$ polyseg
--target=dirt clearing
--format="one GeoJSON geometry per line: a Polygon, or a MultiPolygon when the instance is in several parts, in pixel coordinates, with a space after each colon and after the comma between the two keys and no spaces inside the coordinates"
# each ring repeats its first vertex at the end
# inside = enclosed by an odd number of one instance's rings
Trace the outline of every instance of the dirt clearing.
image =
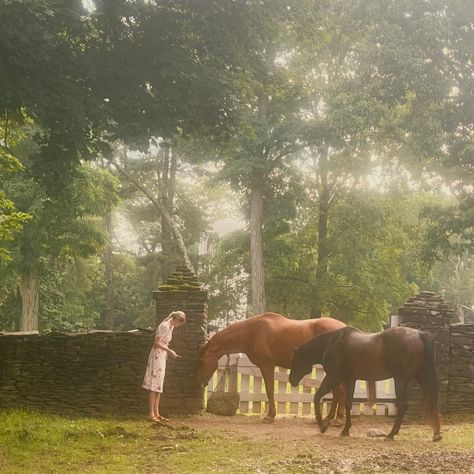
{"type": "MultiPolygon", "coordinates": [[[[312,419],[300,417],[279,418],[272,424],[263,424],[260,418],[247,416],[221,417],[206,414],[187,419],[184,425],[198,432],[211,432],[222,438],[222,443],[250,442],[256,445],[273,445],[279,453],[277,457],[265,467],[255,467],[255,473],[302,472],[421,472],[474,472],[474,428],[472,424],[466,426],[456,419],[443,423],[443,440],[437,444],[431,441],[432,431],[429,425],[419,422],[405,423],[394,442],[384,442],[383,437],[367,437],[369,430],[375,429],[386,434],[390,431],[393,422],[393,418],[371,417],[354,417],[350,438],[339,438],[340,427],[332,427],[324,434],[320,433],[312,419]]],[[[251,452],[243,461],[243,465],[250,467],[251,452]]],[[[216,470],[206,472],[228,472],[216,470]]]]}

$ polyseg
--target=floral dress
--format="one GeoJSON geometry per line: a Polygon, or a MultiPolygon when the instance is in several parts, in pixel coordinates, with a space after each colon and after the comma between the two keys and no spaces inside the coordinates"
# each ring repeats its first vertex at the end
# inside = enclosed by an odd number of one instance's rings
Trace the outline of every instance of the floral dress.
{"type": "MultiPolygon", "coordinates": [[[[159,348],[153,347],[150,352],[148,360],[147,367],[142,387],[153,392],[162,392],[166,366],[166,362],[168,354],[165,350],[159,348]]],[[[155,342],[158,341],[167,346],[172,337],[173,329],[174,326],[171,324],[171,320],[164,320],[159,326],[156,332],[155,338],[155,342]]]]}

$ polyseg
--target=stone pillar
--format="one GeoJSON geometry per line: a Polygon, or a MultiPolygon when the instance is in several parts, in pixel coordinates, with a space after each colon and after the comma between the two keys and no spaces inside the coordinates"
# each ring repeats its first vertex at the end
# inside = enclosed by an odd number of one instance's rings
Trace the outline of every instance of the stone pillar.
{"type": "MultiPolygon", "coordinates": [[[[450,323],[454,314],[453,308],[439,295],[435,293],[427,291],[423,291],[416,296],[411,298],[399,309],[400,325],[415,328],[428,332],[433,336],[435,343],[436,364],[440,381],[440,411],[445,414],[447,407],[447,401],[449,374],[450,340],[450,323]]],[[[422,396],[421,391],[417,384],[412,384],[409,389],[411,402],[408,413],[412,415],[421,413],[421,400],[422,396]]]]}
{"type": "Polygon", "coordinates": [[[451,326],[450,343],[451,350],[449,375],[450,377],[448,391],[448,412],[453,413],[472,413],[474,405],[474,324],[455,324],[451,326]]]}
{"type": "Polygon", "coordinates": [[[187,317],[187,323],[182,327],[175,329],[170,346],[183,358],[174,360],[169,358],[167,362],[167,367],[162,398],[160,406],[164,413],[171,413],[190,414],[200,412],[204,407],[204,389],[196,381],[196,374],[199,346],[206,341],[207,329],[207,307],[208,295],[195,275],[185,267],[178,267],[176,272],[170,275],[166,284],[162,284],[153,294],[156,305],[157,325],[173,311],[179,310],[184,311],[187,317]]]}

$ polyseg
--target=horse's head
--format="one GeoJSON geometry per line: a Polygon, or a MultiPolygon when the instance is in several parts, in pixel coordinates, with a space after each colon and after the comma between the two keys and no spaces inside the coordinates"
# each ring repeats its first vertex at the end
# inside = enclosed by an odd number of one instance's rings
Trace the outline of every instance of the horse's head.
{"type": "Polygon", "coordinates": [[[292,386],[296,387],[301,379],[307,374],[311,373],[313,365],[312,360],[308,358],[304,351],[297,349],[294,354],[292,360],[292,365],[291,370],[289,376],[289,380],[292,386]]]}
{"type": "Polygon", "coordinates": [[[217,352],[217,348],[212,344],[212,339],[206,343],[202,344],[199,349],[199,359],[196,377],[197,382],[201,384],[207,384],[207,383],[218,366],[218,361],[219,357],[217,352]]]}

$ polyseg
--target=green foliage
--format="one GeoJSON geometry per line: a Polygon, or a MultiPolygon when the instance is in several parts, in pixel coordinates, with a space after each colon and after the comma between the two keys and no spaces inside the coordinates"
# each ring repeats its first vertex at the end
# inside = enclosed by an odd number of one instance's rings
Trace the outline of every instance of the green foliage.
{"type": "Polygon", "coordinates": [[[14,240],[16,234],[21,230],[23,226],[31,217],[29,214],[22,212],[15,211],[14,203],[10,200],[6,198],[4,193],[0,191],[0,261],[6,262],[11,260],[10,252],[6,248],[6,243],[14,240]]]}
{"type": "Polygon", "coordinates": [[[418,217],[419,210],[426,197],[420,196],[405,197],[397,193],[379,195],[375,192],[352,191],[335,206],[330,219],[328,240],[329,252],[328,270],[321,282],[315,280],[317,260],[317,221],[310,210],[306,211],[306,218],[301,218],[290,226],[291,231],[266,242],[267,288],[270,309],[279,310],[295,318],[306,318],[309,313],[312,298],[318,298],[323,308],[323,313],[365,329],[378,330],[406,299],[418,289],[416,282],[419,275],[427,274],[421,263],[420,252],[423,224],[418,217]]]}
{"type": "MultiPolygon", "coordinates": [[[[224,2],[220,0],[192,1],[102,0],[89,12],[80,0],[4,0],[0,9],[0,186],[0,303],[4,327],[14,327],[18,311],[18,278],[32,269],[41,274],[42,328],[82,329],[104,324],[104,264],[100,257],[105,241],[101,219],[116,206],[118,182],[109,172],[83,162],[111,153],[111,144],[118,140],[143,153],[130,154],[127,169],[158,197],[163,187],[155,178],[157,161],[150,151],[150,137],[165,137],[180,156],[174,213],[193,261],[198,262],[198,246],[217,212],[208,202],[217,195],[214,174],[238,191],[241,206],[247,214],[250,190],[260,188],[265,200],[263,224],[270,308],[303,318],[316,300],[328,313],[367,328],[377,328],[419,284],[441,288],[467,306],[473,303],[454,287],[471,285],[469,277],[447,282],[439,269],[455,255],[470,269],[469,255],[473,249],[474,208],[472,196],[473,114],[473,9],[467,0],[430,1],[322,0],[224,2]],[[453,198],[447,205],[431,198],[362,191],[375,167],[383,173],[411,174],[411,187],[415,181],[449,187],[453,198]],[[328,240],[320,241],[316,206],[328,204],[328,240]],[[418,254],[423,247],[425,262],[435,264],[431,280],[418,254]],[[423,203],[429,204],[422,222],[417,217],[423,203]],[[321,156],[328,154],[327,174],[322,168],[321,156]],[[218,166],[211,172],[203,165],[210,161],[218,166]],[[304,149],[304,166],[295,152],[304,149]],[[303,176],[315,167],[317,177],[303,176]],[[318,253],[327,243],[318,266],[318,253]]],[[[156,288],[164,258],[160,253],[161,224],[155,209],[123,181],[120,188],[126,203],[124,213],[137,234],[139,251],[131,257],[116,245],[114,257],[117,327],[131,327],[132,321],[153,324],[151,290],[156,288]]],[[[203,275],[212,290],[210,315],[223,318],[240,308],[248,290],[249,249],[241,232],[219,242],[215,256],[203,263],[203,275]]]]}
{"type": "Polygon", "coordinates": [[[425,258],[431,263],[435,260],[441,260],[445,259],[451,255],[462,255],[466,253],[471,253],[474,249],[474,198],[468,191],[461,194],[457,200],[452,200],[447,204],[427,207],[424,211],[425,216],[430,223],[425,248],[425,258]]]}
{"type": "Polygon", "coordinates": [[[35,180],[27,171],[17,174],[5,183],[4,187],[18,209],[29,214],[31,218],[18,235],[10,250],[15,256],[15,263],[21,273],[39,266],[41,257],[66,258],[76,256],[86,256],[96,253],[103,244],[103,235],[96,217],[103,215],[116,201],[114,194],[115,180],[101,171],[85,167],[77,171],[74,181],[64,182],[62,189],[53,198],[47,195],[48,190],[35,180]]]}
{"type": "MultiPolygon", "coordinates": [[[[105,318],[106,306],[105,268],[101,257],[74,257],[55,264],[49,261],[42,262],[42,271],[40,275],[40,330],[44,332],[51,331],[77,332],[99,328],[106,329],[105,318]]],[[[148,268],[139,264],[129,255],[117,253],[113,256],[114,278],[114,329],[119,330],[129,330],[137,326],[144,327],[154,326],[154,307],[151,297],[151,291],[156,289],[150,282],[150,273],[148,268]]],[[[18,280],[11,274],[10,278],[3,281],[2,294],[0,301],[0,330],[14,330],[21,312],[21,301],[19,297],[18,280]]]]}
{"type": "Polygon", "coordinates": [[[102,269],[99,260],[95,258],[85,259],[79,258],[69,260],[58,268],[46,268],[41,276],[40,301],[40,327],[42,331],[78,332],[95,328],[101,316],[99,309],[104,306],[103,299],[102,269]]]}
{"type": "Polygon", "coordinates": [[[6,304],[11,309],[3,314],[2,325],[11,326],[10,320],[18,316],[19,308],[12,303],[17,301],[18,287],[22,275],[33,271],[40,276],[40,325],[42,329],[68,329],[72,327],[91,327],[95,317],[91,314],[89,322],[76,323],[74,318],[68,323],[63,322],[67,319],[65,297],[61,287],[61,276],[57,269],[58,265],[76,257],[84,257],[96,254],[103,248],[104,240],[100,217],[110,211],[118,201],[117,192],[117,180],[107,172],[87,165],[80,166],[71,174],[63,175],[52,190],[43,179],[37,177],[35,163],[38,158],[38,146],[33,139],[38,127],[24,126],[22,138],[17,141],[13,150],[21,164],[21,171],[0,177],[0,183],[20,216],[29,218],[21,228],[17,225],[16,237],[5,244],[6,249],[11,257],[10,261],[4,263],[0,269],[0,274],[12,284],[6,304]]]}
{"type": "Polygon", "coordinates": [[[117,329],[128,330],[137,327],[155,327],[155,306],[151,296],[151,292],[156,289],[154,282],[150,277],[150,269],[145,265],[141,265],[136,259],[129,255],[117,254],[113,258],[114,278],[114,327],[117,329]]]}
{"type": "Polygon", "coordinates": [[[209,293],[209,303],[208,316],[209,320],[218,320],[229,322],[242,317],[246,311],[246,299],[249,283],[248,273],[249,269],[249,250],[248,235],[242,231],[236,231],[224,237],[220,241],[216,239],[213,243],[214,249],[211,256],[204,258],[201,263],[200,280],[207,285],[209,293]]]}
{"type": "MultiPolygon", "coordinates": [[[[6,248],[6,241],[12,241],[15,235],[29,219],[31,217],[26,213],[17,211],[12,200],[8,198],[3,189],[0,192],[0,261],[8,261],[12,259],[6,248]]],[[[11,149],[7,146],[11,143],[17,143],[21,138],[21,130],[13,123],[9,120],[0,118],[0,124],[1,128],[4,132],[3,137],[3,145],[0,141],[0,183],[12,177],[17,172],[24,169],[19,161],[12,153],[11,149]]]]}

